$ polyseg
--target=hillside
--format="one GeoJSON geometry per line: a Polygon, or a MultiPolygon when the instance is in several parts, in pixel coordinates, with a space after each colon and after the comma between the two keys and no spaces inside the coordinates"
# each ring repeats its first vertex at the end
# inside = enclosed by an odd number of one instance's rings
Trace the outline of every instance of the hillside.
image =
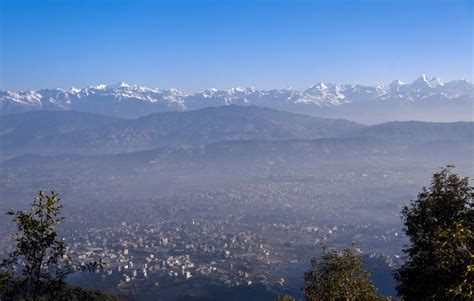
{"type": "Polygon", "coordinates": [[[268,141],[294,139],[310,139],[336,137],[363,126],[346,120],[324,119],[258,107],[225,106],[216,108],[208,108],[192,111],[180,112],[155,113],[136,119],[118,119],[106,116],[86,113],[39,111],[5,116],[0,123],[0,132],[1,146],[5,156],[19,155],[28,153],[41,154],[76,153],[83,154],[118,153],[145,150],[163,146],[185,144],[202,144],[222,141],[259,139],[268,141]]]}

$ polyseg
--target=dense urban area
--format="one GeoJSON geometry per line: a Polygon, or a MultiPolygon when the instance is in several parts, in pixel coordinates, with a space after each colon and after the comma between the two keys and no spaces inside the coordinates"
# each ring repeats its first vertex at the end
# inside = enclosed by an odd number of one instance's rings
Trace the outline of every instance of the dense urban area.
{"type": "MultiPolygon", "coordinates": [[[[211,285],[218,287],[258,288],[260,294],[271,295],[290,293],[296,296],[301,294],[302,273],[308,268],[310,259],[320,254],[323,245],[339,248],[353,245],[364,257],[376,276],[375,281],[386,294],[394,294],[390,268],[400,263],[401,249],[405,239],[401,232],[399,213],[402,204],[407,203],[417,186],[404,184],[408,179],[401,173],[392,174],[388,171],[382,174],[350,173],[329,176],[316,183],[306,180],[274,179],[270,182],[210,191],[206,189],[186,194],[177,194],[145,199],[95,198],[85,193],[80,202],[64,199],[66,222],[61,230],[71,254],[79,264],[100,258],[106,263],[105,269],[96,275],[76,275],[71,279],[79,284],[128,295],[151,298],[157,290],[164,296],[176,297],[180,294],[205,294],[205,288],[211,285]],[[379,178],[380,185],[368,186],[379,178]]],[[[4,252],[8,251],[10,225],[2,232],[4,252]]]]}

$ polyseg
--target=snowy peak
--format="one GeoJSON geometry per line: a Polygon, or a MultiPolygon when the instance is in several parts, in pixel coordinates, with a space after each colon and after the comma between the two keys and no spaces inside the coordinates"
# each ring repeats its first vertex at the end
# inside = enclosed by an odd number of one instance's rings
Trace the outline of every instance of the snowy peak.
{"type": "Polygon", "coordinates": [[[75,94],[79,93],[81,90],[82,89],[78,89],[74,87],[72,87],[68,90],[67,91],[68,93],[75,94]]]}
{"type": "Polygon", "coordinates": [[[106,87],[112,89],[119,88],[130,88],[130,85],[126,84],[128,83],[123,82],[119,82],[111,85],[109,85],[106,87]]]}
{"type": "Polygon", "coordinates": [[[312,85],[305,91],[312,92],[321,92],[326,91],[328,90],[328,86],[323,82],[320,82],[314,85],[312,85]]]}
{"type": "Polygon", "coordinates": [[[128,89],[132,87],[128,84],[124,82],[116,82],[118,83],[110,84],[101,84],[90,86],[89,89],[100,90],[105,90],[124,89],[128,89]]]}
{"type": "Polygon", "coordinates": [[[398,91],[401,86],[405,85],[405,83],[403,81],[399,80],[395,80],[391,82],[389,86],[390,91],[398,91]]]}
{"type": "Polygon", "coordinates": [[[444,85],[444,83],[438,78],[430,77],[424,74],[417,78],[411,85],[412,87],[420,89],[431,88],[436,88],[444,85]]]}
{"type": "Polygon", "coordinates": [[[105,90],[107,87],[108,86],[104,84],[100,84],[95,86],[91,86],[88,88],[100,90],[105,90]]]}
{"type": "Polygon", "coordinates": [[[132,85],[122,82],[111,84],[101,84],[81,89],[71,88],[67,90],[57,89],[47,89],[36,91],[0,91],[0,114],[6,114],[25,111],[45,109],[50,110],[73,110],[125,117],[139,117],[153,112],[178,111],[225,105],[253,105],[302,112],[309,110],[316,112],[327,108],[336,110],[351,105],[351,109],[367,105],[413,103],[431,101],[454,103],[453,101],[468,99],[472,103],[474,87],[469,81],[462,79],[444,83],[438,78],[422,75],[411,83],[405,83],[400,80],[396,80],[387,85],[370,86],[320,82],[311,86],[305,90],[298,90],[290,88],[267,90],[260,90],[253,87],[244,88],[240,87],[223,90],[212,88],[193,94],[189,94],[174,88],[165,90],[132,85]]]}
{"type": "Polygon", "coordinates": [[[447,91],[448,91],[452,93],[467,94],[471,94],[471,97],[474,89],[474,85],[468,81],[464,79],[459,79],[461,80],[456,80],[446,83],[445,84],[443,88],[447,91]]]}

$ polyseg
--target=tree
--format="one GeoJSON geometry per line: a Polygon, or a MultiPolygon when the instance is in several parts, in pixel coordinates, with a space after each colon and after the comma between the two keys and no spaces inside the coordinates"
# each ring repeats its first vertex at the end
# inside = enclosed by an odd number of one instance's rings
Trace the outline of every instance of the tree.
{"type": "Polygon", "coordinates": [[[284,296],[279,296],[273,299],[275,301],[296,301],[296,299],[289,295],[282,295],[284,296]]]}
{"type": "Polygon", "coordinates": [[[17,228],[17,232],[13,237],[14,247],[7,259],[4,259],[0,266],[4,271],[0,277],[3,281],[2,285],[10,287],[15,294],[21,293],[34,301],[48,293],[50,299],[55,299],[65,284],[64,280],[69,274],[78,270],[85,270],[94,271],[103,265],[101,261],[90,263],[84,266],[77,266],[73,265],[71,257],[67,255],[65,242],[57,236],[56,226],[64,220],[60,213],[62,207],[58,194],[53,191],[48,195],[41,191],[31,205],[33,207],[27,212],[10,210],[7,214],[12,216],[17,228]],[[23,265],[21,278],[16,278],[12,281],[16,267],[23,265]]]}
{"type": "Polygon", "coordinates": [[[395,273],[395,277],[398,283],[397,289],[399,296],[406,300],[425,300],[429,299],[446,300],[456,299],[461,300],[472,300],[474,287],[474,257],[473,253],[474,243],[474,229],[473,190],[467,177],[463,178],[452,172],[453,166],[448,166],[434,174],[430,187],[423,189],[416,199],[402,209],[402,216],[405,226],[403,230],[411,243],[403,249],[406,255],[405,262],[395,273]]]}
{"type": "Polygon", "coordinates": [[[323,255],[320,261],[314,258],[311,260],[312,270],[304,274],[304,284],[303,289],[306,300],[310,301],[323,300],[386,300],[378,294],[378,291],[370,279],[371,273],[364,270],[361,256],[354,253],[352,249],[346,249],[341,252],[334,250],[329,250],[323,246],[323,255]]]}

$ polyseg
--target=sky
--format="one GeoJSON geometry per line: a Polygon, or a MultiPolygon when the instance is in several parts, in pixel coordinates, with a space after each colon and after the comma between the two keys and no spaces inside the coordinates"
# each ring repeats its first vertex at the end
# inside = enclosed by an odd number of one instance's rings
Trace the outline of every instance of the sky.
{"type": "Polygon", "coordinates": [[[320,81],[365,84],[387,84],[396,79],[412,81],[423,73],[446,80],[465,78],[472,81],[473,59],[473,1],[465,0],[413,0],[409,1],[371,0],[348,1],[258,0],[187,0],[162,1],[128,0],[74,0],[52,1],[0,0],[0,90],[23,90],[27,89],[85,87],[102,83],[109,84],[122,81],[132,84],[158,88],[177,88],[191,93],[213,87],[223,89],[239,86],[251,86],[262,89],[291,87],[302,89],[320,81]]]}

